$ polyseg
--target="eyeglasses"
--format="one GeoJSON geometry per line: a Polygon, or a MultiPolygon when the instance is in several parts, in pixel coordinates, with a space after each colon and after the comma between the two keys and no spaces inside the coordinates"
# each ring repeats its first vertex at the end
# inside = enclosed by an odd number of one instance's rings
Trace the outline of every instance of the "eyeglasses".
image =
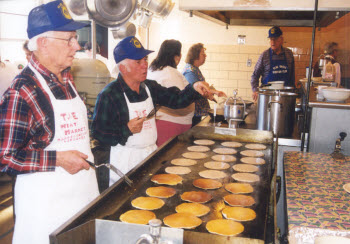
{"type": "Polygon", "coordinates": [[[66,41],[68,42],[68,46],[74,46],[72,45],[76,42],[78,42],[79,37],[80,36],[77,35],[73,36],[69,38],[68,39],[55,37],[47,36],[45,37],[48,38],[62,40],[66,41]]]}

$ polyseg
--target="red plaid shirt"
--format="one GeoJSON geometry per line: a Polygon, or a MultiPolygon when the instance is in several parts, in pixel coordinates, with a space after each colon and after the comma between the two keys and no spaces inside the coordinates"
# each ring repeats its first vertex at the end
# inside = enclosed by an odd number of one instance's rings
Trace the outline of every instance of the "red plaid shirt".
{"type": "MultiPolygon", "coordinates": [[[[14,80],[1,99],[0,104],[0,168],[1,172],[6,172],[11,175],[41,171],[54,171],[56,163],[56,151],[44,151],[43,149],[50,144],[54,136],[55,123],[53,109],[48,94],[46,94],[31,69],[27,66],[14,80]]],[[[64,84],[61,84],[56,76],[38,62],[33,54],[30,64],[43,76],[56,99],[72,99],[76,95],[69,85],[68,80],[73,80],[68,68],[62,72],[64,84]]]]}

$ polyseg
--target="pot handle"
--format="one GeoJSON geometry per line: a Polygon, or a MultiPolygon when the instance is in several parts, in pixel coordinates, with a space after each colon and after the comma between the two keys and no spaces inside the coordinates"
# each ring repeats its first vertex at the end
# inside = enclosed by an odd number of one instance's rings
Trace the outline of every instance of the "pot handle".
{"type": "Polygon", "coordinates": [[[242,102],[244,106],[244,109],[243,114],[245,114],[246,108],[246,104],[242,98],[243,97],[239,97],[242,102]]]}
{"type": "Polygon", "coordinates": [[[273,100],[269,102],[268,104],[268,108],[269,112],[271,109],[271,105],[272,103],[276,103],[280,104],[280,109],[281,113],[283,109],[283,104],[279,101],[273,100]]]}

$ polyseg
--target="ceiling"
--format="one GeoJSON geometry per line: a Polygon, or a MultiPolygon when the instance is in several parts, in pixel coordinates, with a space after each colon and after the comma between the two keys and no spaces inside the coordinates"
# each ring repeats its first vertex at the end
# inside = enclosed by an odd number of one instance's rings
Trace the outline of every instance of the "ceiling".
{"type": "MultiPolygon", "coordinates": [[[[278,26],[301,27],[312,27],[313,25],[314,11],[275,11],[271,10],[265,11],[251,10],[195,10],[191,11],[188,11],[190,15],[192,14],[212,21],[217,23],[221,25],[234,25],[257,26],[272,26],[276,25],[278,26]]],[[[316,26],[319,27],[325,27],[332,23],[349,12],[347,11],[317,11],[316,26]]]]}

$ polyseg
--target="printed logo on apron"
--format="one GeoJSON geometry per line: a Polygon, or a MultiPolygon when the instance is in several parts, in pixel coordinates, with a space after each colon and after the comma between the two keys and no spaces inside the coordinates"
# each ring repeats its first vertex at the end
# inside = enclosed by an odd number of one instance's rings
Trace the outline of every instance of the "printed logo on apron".
{"type": "Polygon", "coordinates": [[[270,68],[268,76],[262,81],[262,84],[266,84],[271,81],[283,81],[285,82],[284,85],[288,85],[290,81],[289,82],[289,77],[288,66],[285,54],[285,51],[283,54],[284,57],[283,60],[274,60],[272,59],[273,53],[271,47],[269,51],[270,64],[270,68]]]}

